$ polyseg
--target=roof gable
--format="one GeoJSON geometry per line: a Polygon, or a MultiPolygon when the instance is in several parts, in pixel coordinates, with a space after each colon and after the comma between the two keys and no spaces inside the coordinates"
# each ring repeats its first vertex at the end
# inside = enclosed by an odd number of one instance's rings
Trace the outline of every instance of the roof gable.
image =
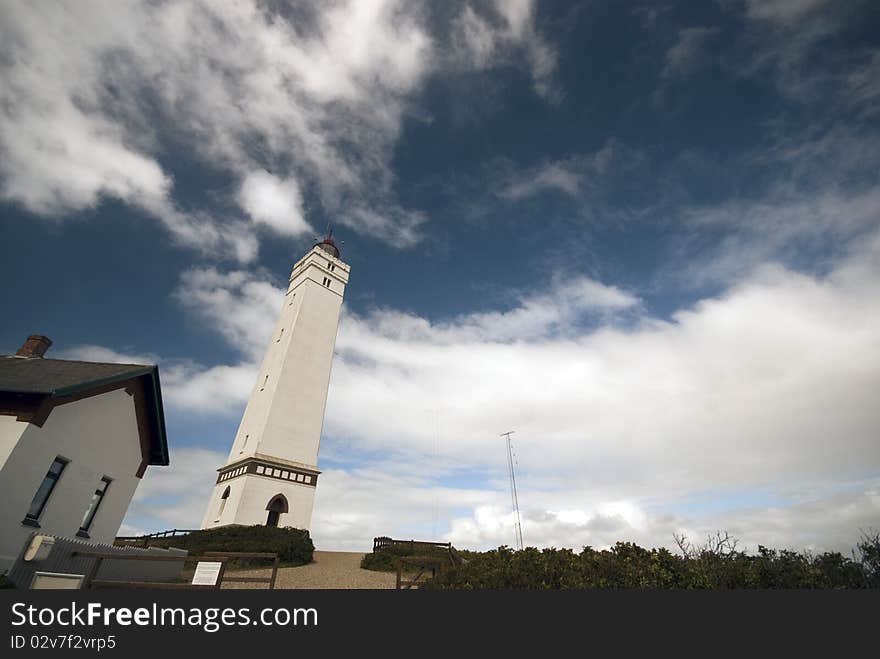
{"type": "Polygon", "coordinates": [[[119,380],[127,379],[145,374],[154,367],[149,365],[103,363],[9,356],[1,356],[0,361],[0,391],[23,393],[59,395],[67,395],[119,380]]]}
{"type": "Polygon", "coordinates": [[[0,356],[0,414],[14,414],[20,420],[42,426],[54,407],[124,387],[134,397],[137,420],[141,441],[143,461],[137,475],[142,475],[147,465],[168,465],[169,457],[160,384],[157,365],[119,364],[5,356],[0,356]]]}

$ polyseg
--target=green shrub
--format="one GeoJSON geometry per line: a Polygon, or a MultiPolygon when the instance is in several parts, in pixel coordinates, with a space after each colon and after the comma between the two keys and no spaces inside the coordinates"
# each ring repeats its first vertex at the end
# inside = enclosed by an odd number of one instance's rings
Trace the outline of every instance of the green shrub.
{"type": "MultiPolygon", "coordinates": [[[[308,531],[286,527],[282,528],[257,525],[253,526],[239,526],[235,525],[196,531],[180,536],[152,539],[149,546],[185,548],[191,555],[199,555],[208,551],[245,552],[270,552],[278,554],[280,563],[286,566],[297,566],[309,563],[313,560],[314,547],[308,531]]],[[[230,561],[230,566],[241,567],[267,567],[270,563],[264,559],[230,561]]]]}
{"type": "Polygon", "coordinates": [[[380,551],[366,554],[361,562],[361,567],[368,570],[390,572],[396,572],[399,563],[403,560],[405,570],[410,571],[419,569],[412,564],[417,563],[421,566],[440,568],[449,563],[449,554],[447,549],[417,542],[410,545],[406,542],[386,547],[380,551]]]}
{"type": "Polygon", "coordinates": [[[400,556],[396,555],[391,552],[385,551],[377,552],[365,554],[361,562],[361,568],[374,571],[392,572],[396,572],[398,563],[400,556]]]}
{"type": "Polygon", "coordinates": [[[786,550],[772,550],[761,546],[755,556],[729,549],[721,551],[704,548],[679,557],[664,549],[645,549],[632,543],[619,542],[609,549],[601,550],[585,547],[579,555],[568,549],[527,549],[515,551],[505,546],[485,552],[468,552],[468,562],[439,572],[435,578],[423,587],[430,589],[778,589],[853,588],[880,587],[880,537],[866,536],[859,546],[860,558],[851,560],[838,553],[824,553],[818,556],[786,550]]]}

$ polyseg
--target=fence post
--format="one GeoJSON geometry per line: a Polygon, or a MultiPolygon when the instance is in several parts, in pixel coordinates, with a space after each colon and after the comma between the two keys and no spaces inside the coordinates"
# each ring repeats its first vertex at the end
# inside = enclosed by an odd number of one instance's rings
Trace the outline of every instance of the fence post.
{"type": "Polygon", "coordinates": [[[82,589],[91,589],[92,582],[96,576],[103,561],[103,558],[96,558],[91,568],[82,585],[82,589]]]}
{"type": "Polygon", "coordinates": [[[217,579],[215,584],[214,589],[221,589],[223,578],[225,571],[228,558],[224,557],[220,557],[221,565],[217,579]]]}
{"type": "Polygon", "coordinates": [[[276,579],[279,563],[279,559],[276,553],[276,555],[273,564],[271,576],[271,580],[269,584],[269,589],[275,589],[275,585],[276,579]]]}

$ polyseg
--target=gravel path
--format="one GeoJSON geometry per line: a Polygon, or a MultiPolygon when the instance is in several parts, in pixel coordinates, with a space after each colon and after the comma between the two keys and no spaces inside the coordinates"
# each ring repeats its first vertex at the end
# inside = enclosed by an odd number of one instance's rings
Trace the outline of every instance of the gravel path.
{"type": "MultiPolygon", "coordinates": [[[[360,569],[360,563],[364,553],[346,552],[314,551],[314,561],[310,564],[298,567],[279,568],[276,580],[276,589],[395,589],[396,574],[360,569]]],[[[260,569],[235,572],[239,576],[270,576],[271,570],[260,569]]],[[[222,588],[266,588],[266,584],[236,583],[225,583],[222,588]]]]}

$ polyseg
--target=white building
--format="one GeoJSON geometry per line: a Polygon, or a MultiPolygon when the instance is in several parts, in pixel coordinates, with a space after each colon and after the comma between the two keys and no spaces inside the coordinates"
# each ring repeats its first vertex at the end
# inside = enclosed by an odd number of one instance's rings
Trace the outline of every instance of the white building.
{"type": "Polygon", "coordinates": [[[221,468],[201,527],[208,528],[233,524],[282,526],[309,529],[318,475],[317,460],[340,310],[350,267],[339,259],[339,250],[329,237],[313,247],[293,268],[279,317],[226,463],[221,468]]]}
{"type": "Polygon", "coordinates": [[[82,362],[42,358],[51,341],[44,336],[30,336],[15,356],[0,356],[0,502],[0,574],[10,567],[30,534],[37,529],[48,535],[83,538],[94,543],[112,543],[147,465],[167,465],[169,460],[157,366],[82,362]]]}

